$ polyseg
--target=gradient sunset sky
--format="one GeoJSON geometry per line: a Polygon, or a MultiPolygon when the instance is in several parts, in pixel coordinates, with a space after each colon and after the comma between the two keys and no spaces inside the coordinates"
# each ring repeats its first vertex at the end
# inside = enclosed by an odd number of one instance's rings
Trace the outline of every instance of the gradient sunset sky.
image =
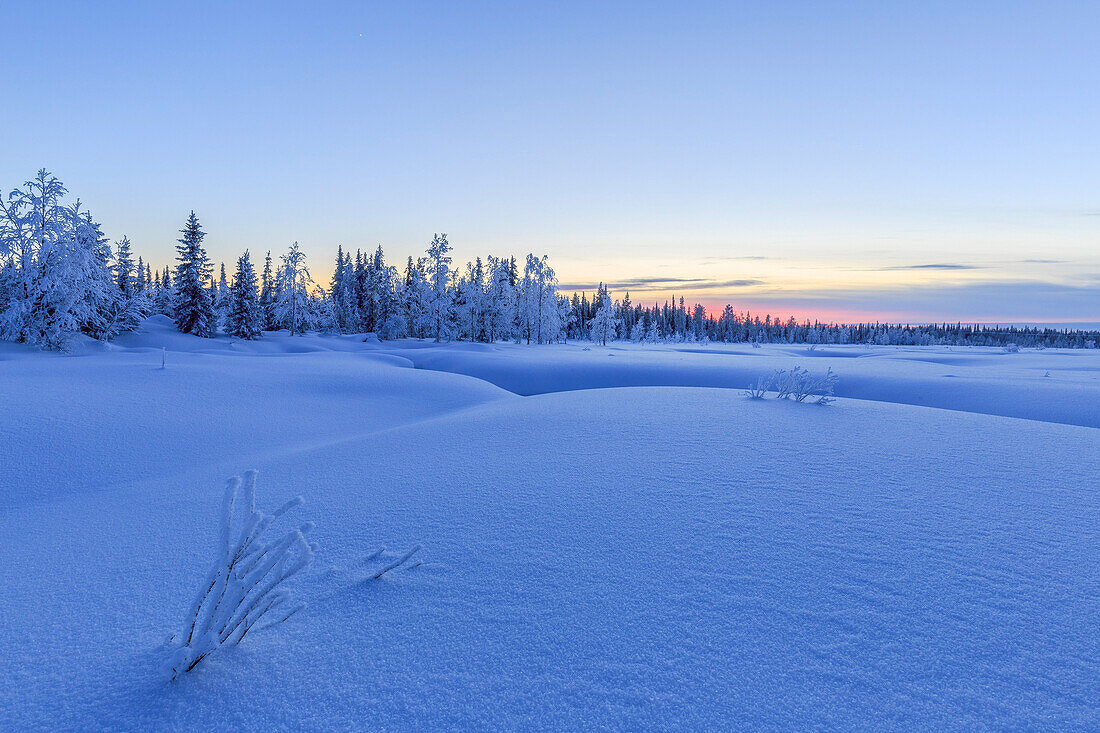
{"type": "Polygon", "coordinates": [[[316,280],[327,283],[336,249],[383,248],[395,265],[425,249],[434,231],[448,232],[459,262],[479,254],[548,253],[566,291],[609,281],[615,296],[651,303],[681,294],[690,302],[828,319],[1100,322],[1100,2],[598,2],[96,3],[0,2],[0,186],[9,191],[45,166],[82,198],[113,238],[126,234],[155,267],[171,263],[176,232],[192,208],[200,216],[213,260],[230,264],[242,250],[280,252],[296,239],[311,257],[316,280]]]}

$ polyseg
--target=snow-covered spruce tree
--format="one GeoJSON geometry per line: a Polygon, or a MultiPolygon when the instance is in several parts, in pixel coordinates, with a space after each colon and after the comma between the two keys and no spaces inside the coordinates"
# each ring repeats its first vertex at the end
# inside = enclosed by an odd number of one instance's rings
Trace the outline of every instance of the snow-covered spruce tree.
{"type": "Polygon", "coordinates": [[[371,298],[372,277],[368,267],[369,261],[363,254],[361,250],[357,250],[351,267],[352,275],[351,283],[354,302],[354,312],[357,325],[355,330],[367,332],[373,327],[373,318],[371,298]]]}
{"type": "Polygon", "coordinates": [[[112,301],[112,305],[105,311],[105,316],[99,328],[99,338],[109,340],[121,333],[137,329],[143,319],[152,313],[154,309],[153,301],[146,292],[136,291],[128,298],[121,295],[112,301]]]}
{"type": "Polygon", "coordinates": [[[179,263],[176,268],[174,302],[174,314],[177,327],[181,332],[209,338],[215,336],[215,318],[210,292],[205,285],[211,273],[211,266],[202,242],[205,235],[193,210],[182,230],[177,247],[179,263]]]}
{"type": "Polygon", "coordinates": [[[128,237],[124,236],[116,245],[116,257],[115,272],[117,285],[125,298],[131,298],[136,290],[140,289],[140,279],[144,273],[135,271],[131,246],[128,237]]]}
{"type": "Polygon", "coordinates": [[[107,238],[103,233],[100,224],[94,220],[89,211],[82,211],[79,199],[73,209],[77,219],[75,237],[79,248],[90,252],[94,263],[88,270],[88,279],[84,284],[86,307],[91,316],[82,325],[81,330],[94,338],[108,340],[122,331],[133,327],[140,318],[141,314],[130,314],[128,301],[117,288],[114,266],[114,254],[107,238]],[[124,321],[132,325],[124,325],[124,321]]]}
{"type": "Polygon", "coordinates": [[[4,312],[6,312],[15,290],[16,284],[14,258],[10,256],[6,257],[0,256],[0,322],[2,322],[4,312]]]}
{"type": "Polygon", "coordinates": [[[157,293],[155,301],[156,312],[174,318],[175,286],[171,279],[170,270],[167,265],[159,277],[160,286],[157,293]]]}
{"type": "Polygon", "coordinates": [[[435,234],[427,252],[427,266],[428,284],[425,317],[431,334],[437,343],[444,338],[450,338],[453,319],[453,293],[450,287],[452,276],[450,267],[452,259],[450,253],[452,249],[445,234],[435,234]]]}
{"type": "Polygon", "coordinates": [[[308,522],[276,539],[265,535],[275,521],[290,510],[305,503],[301,497],[291,500],[270,515],[255,508],[255,484],[257,472],[252,470],[228,481],[223,502],[221,531],[216,559],[189,610],[183,627],[168,639],[167,669],[172,679],[192,670],[204,659],[225,646],[239,644],[252,628],[260,630],[282,623],[302,608],[304,604],[293,604],[284,584],[308,565],[317,549],[316,543],[307,542],[305,536],[313,527],[308,522]]]}
{"type": "Polygon", "coordinates": [[[259,302],[264,321],[264,330],[276,330],[278,326],[275,320],[274,310],[275,294],[275,278],[272,267],[272,259],[270,249],[266,254],[264,267],[261,276],[259,302]]]}
{"type": "Polygon", "coordinates": [[[593,341],[599,341],[602,345],[606,345],[608,341],[613,341],[616,336],[616,330],[618,323],[613,302],[601,282],[600,289],[600,299],[598,307],[591,323],[591,337],[593,341]]]}
{"type": "Polygon", "coordinates": [[[147,273],[146,266],[141,256],[139,256],[134,279],[134,288],[139,292],[144,292],[148,290],[148,282],[146,274],[147,273]]]}
{"type": "Polygon", "coordinates": [[[405,314],[409,335],[423,339],[428,319],[426,301],[429,287],[424,273],[423,258],[414,263],[410,255],[406,268],[404,284],[402,295],[402,304],[405,314]]]}
{"type": "Polygon", "coordinates": [[[212,299],[215,316],[215,322],[218,329],[224,329],[229,310],[229,286],[226,274],[225,264],[221,262],[219,277],[213,291],[212,299]]]}
{"type": "Polygon", "coordinates": [[[377,331],[379,338],[386,339],[400,338],[407,335],[406,321],[400,299],[399,286],[400,279],[396,267],[385,265],[381,257],[381,247],[376,253],[376,267],[375,271],[376,287],[379,299],[377,311],[377,316],[379,320],[377,331]]]}
{"type": "Polygon", "coordinates": [[[343,253],[342,246],[338,246],[337,258],[330,289],[330,293],[334,315],[338,330],[343,333],[355,332],[358,328],[359,317],[356,303],[354,266],[350,254],[343,253]]]}
{"type": "Polygon", "coordinates": [[[314,330],[328,334],[338,333],[338,328],[335,305],[330,295],[318,286],[310,295],[308,315],[305,324],[305,329],[314,330]]]}
{"type": "Polygon", "coordinates": [[[147,291],[145,283],[146,272],[143,260],[139,258],[136,267],[133,262],[131,246],[127,236],[118,242],[115,258],[114,279],[118,291],[111,297],[106,299],[98,336],[104,339],[111,339],[123,332],[137,329],[142,319],[155,311],[155,301],[147,291]]]}
{"type": "Polygon", "coordinates": [[[229,290],[227,320],[227,333],[237,338],[251,340],[259,338],[263,330],[263,317],[257,294],[257,279],[247,249],[238,260],[233,283],[229,290]]]}
{"type": "Polygon", "coordinates": [[[485,322],[486,340],[491,343],[511,335],[511,329],[515,319],[515,290],[510,279],[510,265],[508,259],[489,256],[487,260],[488,278],[484,316],[485,322]]]}
{"type": "Polygon", "coordinates": [[[558,314],[557,317],[558,326],[557,333],[553,340],[559,343],[564,343],[575,321],[575,313],[570,298],[564,295],[556,295],[557,307],[558,314]]]}
{"type": "Polygon", "coordinates": [[[304,328],[309,312],[309,290],[312,280],[308,269],[305,264],[305,256],[296,240],[281,258],[282,263],[276,275],[274,311],[275,321],[282,327],[288,328],[292,335],[300,334],[304,328]]]}
{"type": "Polygon", "coordinates": [[[482,328],[482,318],[484,295],[484,267],[479,256],[474,263],[467,263],[464,275],[458,279],[455,285],[455,297],[454,306],[458,327],[457,334],[459,338],[465,337],[472,341],[483,341],[482,328]]]}
{"type": "Polygon", "coordinates": [[[110,273],[96,248],[95,231],[90,231],[76,204],[70,209],[72,228],[70,232],[38,252],[32,280],[29,284],[30,299],[26,310],[25,331],[27,341],[47,348],[60,350],[66,348],[71,338],[84,330],[99,337],[112,282],[110,273]]]}

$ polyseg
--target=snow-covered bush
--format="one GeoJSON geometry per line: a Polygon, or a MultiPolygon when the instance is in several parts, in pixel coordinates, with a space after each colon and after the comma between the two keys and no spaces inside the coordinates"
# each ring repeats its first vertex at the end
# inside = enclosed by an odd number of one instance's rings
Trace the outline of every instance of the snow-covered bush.
{"type": "Polygon", "coordinates": [[[798,402],[802,402],[811,397],[816,397],[815,403],[825,405],[834,401],[832,397],[838,377],[829,367],[824,375],[815,376],[804,370],[799,378],[794,381],[791,397],[798,402]]]}
{"type": "Polygon", "coordinates": [[[754,399],[763,399],[766,395],[771,379],[767,377],[760,377],[757,381],[755,385],[750,385],[744,394],[747,396],[754,399]]]}
{"type": "Polygon", "coordinates": [[[785,399],[790,397],[800,382],[808,378],[809,375],[807,371],[796,366],[789,370],[776,370],[772,376],[772,388],[777,394],[777,399],[785,399]]]}
{"type": "Polygon", "coordinates": [[[1004,353],[1020,353],[1020,348],[1017,344],[1013,343],[1007,343],[1003,348],[1004,353]]]}
{"type": "Polygon", "coordinates": [[[303,604],[291,604],[289,591],[282,585],[310,563],[317,548],[304,537],[313,525],[308,522],[273,539],[264,535],[272,523],[290,510],[305,503],[301,497],[294,498],[270,515],[255,509],[255,483],[257,472],[251,469],[242,476],[229,479],[224,498],[218,556],[199,592],[191,605],[184,627],[168,639],[167,669],[172,679],[192,670],[201,660],[225,646],[238,644],[252,628],[259,630],[281,623],[302,608],[303,604]],[[238,511],[236,503],[243,483],[243,497],[244,511],[238,511]]]}
{"type": "Polygon", "coordinates": [[[759,378],[755,385],[751,385],[746,392],[746,396],[757,399],[762,399],[768,391],[775,391],[777,399],[792,399],[798,402],[803,402],[812,397],[816,397],[815,404],[827,405],[834,401],[832,396],[839,377],[829,368],[824,375],[816,376],[798,366],[788,370],[776,370],[771,376],[759,378]]]}

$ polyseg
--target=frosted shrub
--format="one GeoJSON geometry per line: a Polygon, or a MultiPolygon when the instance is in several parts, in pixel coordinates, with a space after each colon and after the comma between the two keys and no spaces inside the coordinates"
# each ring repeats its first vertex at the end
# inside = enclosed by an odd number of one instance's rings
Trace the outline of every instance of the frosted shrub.
{"type": "Polygon", "coordinates": [[[827,405],[834,401],[833,394],[839,378],[829,367],[824,375],[814,376],[807,370],[797,366],[787,370],[776,370],[770,377],[758,379],[755,385],[750,385],[745,395],[755,399],[762,399],[768,391],[775,391],[777,399],[792,399],[798,402],[803,402],[812,397],[816,397],[812,402],[822,405],[827,405]]]}
{"type": "Polygon", "coordinates": [[[757,381],[755,385],[752,385],[746,390],[745,395],[753,399],[763,399],[765,396],[771,380],[765,377],[760,377],[757,381]]]}
{"type": "Polygon", "coordinates": [[[1017,344],[1013,343],[1007,343],[1003,348],[1004,353],[1020,353],[1020,348],[1017,344]]]}
{"type": "Polygon", "coordinates": [[[823,376],[814,376],[803,370],[801,377],[795,381],[790,395],[796,402],[802,402],[811,397],[818,397],[813,401],[819,404],[830,404],[833,400],[832,396],[839,377],[829,367],[823,376]]]}
{"type": "Polygon", "coordinates": [[[273,539],[265,534],[272,524],[289,510],[304,504],[302,497],[294,498],[270,515],[255,509],[255,483],[257,472],[252,470],[239,477],[229,479],[224,497],[218,555],[200,591],[191,605],[184,626],[169,639],[168,671],[172,679],[191,670],[207,656],[225,646],[238,644],[252,628],[259,630],[281,623],[302,608],[303,604],[293,604],[284,583],[310,564],[317,547],[304,538],[313,525],[306,523],[273,539]],[[238,498],[243,483],[244,491],[241,504],[246,505],[241,512],[237,510],[238,498]]]}
{"type": "Polygon", "coordinates": [[[772,387],[777,394],[777,399],[784,399],[790,397],[795,388],[798,381],[808,378],[808,372],[800,367],[796,366],[789,370],[776,370],[772,377],[772,387]]]}

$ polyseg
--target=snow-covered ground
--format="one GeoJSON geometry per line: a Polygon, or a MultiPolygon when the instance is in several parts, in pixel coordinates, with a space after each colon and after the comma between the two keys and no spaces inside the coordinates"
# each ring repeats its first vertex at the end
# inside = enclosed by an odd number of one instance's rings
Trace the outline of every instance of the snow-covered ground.
{"type": "Polygon", "coordinates": [[[268,335],[257,344],[183,337],[157,317],[113,345],[87,344],[82,356],[61,357],[0,345],[0,524],[0,727],[12,729],[683,728],[1100,728],[1100,352],[880,348],[555,346],[363,343],[358,337],[268,335]],[[164,639],[179,627],[214,555],[223,479],[258,467],[258,500],[270,509],[301,493],[321,551],[294,593],[309,604],[304,611],[168,684],[161,671],[164,639]],[[740,390],[761,374],[796,364],[840,373],[839,400],[829,407],[745,398],[740,390]],[[423,565],[369,580],[375,570],[418,542],[423,565]]]}

